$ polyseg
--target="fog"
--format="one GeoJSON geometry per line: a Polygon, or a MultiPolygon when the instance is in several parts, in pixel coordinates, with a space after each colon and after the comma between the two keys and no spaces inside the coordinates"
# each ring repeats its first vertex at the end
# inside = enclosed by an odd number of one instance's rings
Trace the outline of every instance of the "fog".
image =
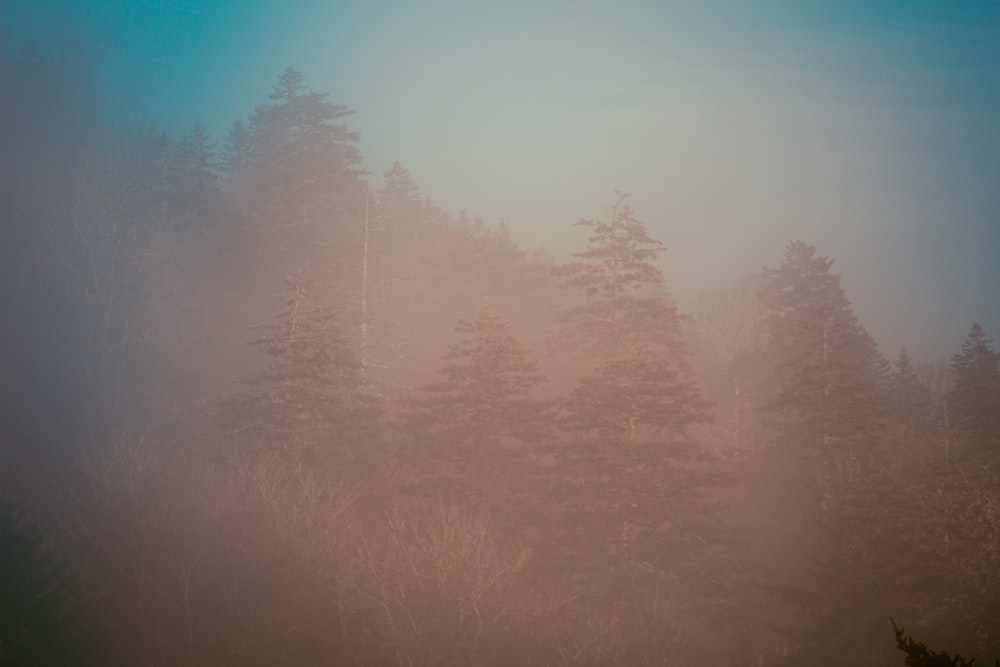
{"type": "Polygon", "coordinates": [[[0,2],[0,497],[5,545],[0,664],[112,664],[903,664],[908,638],[988,663],[999,656],[1000,357],[992,340],[1000,331],[1000,7],[994,3],[886,3],[862,9],[826,4],[583,3],[482,7],[461,3],[0,2]]]}

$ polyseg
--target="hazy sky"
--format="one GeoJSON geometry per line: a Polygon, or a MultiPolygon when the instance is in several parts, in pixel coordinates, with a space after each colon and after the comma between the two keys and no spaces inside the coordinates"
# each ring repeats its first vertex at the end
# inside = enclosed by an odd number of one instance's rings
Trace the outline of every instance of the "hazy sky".
{"type": "Polygon", "coordinates": [[[630,191],[637,214],[669,248],[661,266],[683,307],[695,295],[777,263],[787,241],[801,237],[832,257],[861,319],[892,358],[904,344],[920,359],[954,353],[975,319],[1000,339],[1000,2],[993,0],[679,2],[377,2],[210,0],[0,0],[8,34],[47,37],[62,19],[85,26],[107,51],[104,73],[112,91],[128,95],[118,110],[125,124],[146,117],[177,133],[201,117],[220,141],[229,125],[263,102],[284,66],[296,66],[313,88],[358,111],[349,124],[361,132],[366,165],[376,177],[398,158],[435,202],[454,212],[464,207],[493,223],[505,218],[523,246],[544,245],[557,256],[583,247],[583,232],[570,226],[581,217],[602,216],[615,188],[630,191]]]}

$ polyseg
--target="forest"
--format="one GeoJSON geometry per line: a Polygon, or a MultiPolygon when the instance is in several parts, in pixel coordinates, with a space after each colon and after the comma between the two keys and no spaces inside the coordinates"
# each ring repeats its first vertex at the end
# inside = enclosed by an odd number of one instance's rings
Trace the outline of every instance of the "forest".
{"type": "Polygon", "coordinates": [[[756,275],[707,293],[682,313],[660,268],[678,249],[653,236],[627,193],[609,189],[604,216],[572,221],[579,245],[564,257],[520,245],[507,227],[429,200],[402,163],[367,173],[350,107],[313,88],[293,66],[274,74],[269,95],[217,139],[197,120],[176,137],[152,124],[122,132],[91,97],[92,55],[82,42],[49,51],[26,41],[0,73],[0,663],[6,665],[857,665],[989,665],[1000,658],[1000,358],[986,329],[972,321],[947,360],[913,360],[902,341],[885,353],[856,316],[833,259],[806,239],[790,239],[756,275]]]}

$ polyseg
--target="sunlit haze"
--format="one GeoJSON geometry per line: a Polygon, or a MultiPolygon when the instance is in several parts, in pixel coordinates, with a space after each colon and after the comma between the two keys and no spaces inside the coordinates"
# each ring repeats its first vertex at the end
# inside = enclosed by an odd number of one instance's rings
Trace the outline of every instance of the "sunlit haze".
{"type": "Polygon", "coordinates": [[[834,259],[861,319],[892,356],[904,344],[921,359],[936,360],[950,353],[973,320],[1000,331],[1000,45],[1000,5],[994,2],[848,3],[694,3],[543,3],[379,2],[56,2],[12,3],[2,3],[8,32],[44,37],[61,20],[84,24],[105,50],[104,82],[123,100],[117,110],[123,123],[149,119],[174,132],[201,118],[219,142],[230,124],[265,99],[275,75],[290,64],[303,72],[310,86],[357,111],[349,125],[360,132],[365,164],[375,180],[397,159],[410,170],[424,194],[449,211],[467,210],[493,224],[505,219],[519,243],[563,256],[576,242],[573,221],[605,215],[614,188],[631,192],[636,213],[670,249],[661,261],[669,284],[683,306],[702,290],[722,287],[775,262],[787,240],[803,238],[834,259]]]}
{"type": "Polygon", "coordinates": [[[1000,656],[1000,8],[998,0],[646,1],[0,0],[0,664],[9,665],[690,666],[992,665],[1000,656]]]}

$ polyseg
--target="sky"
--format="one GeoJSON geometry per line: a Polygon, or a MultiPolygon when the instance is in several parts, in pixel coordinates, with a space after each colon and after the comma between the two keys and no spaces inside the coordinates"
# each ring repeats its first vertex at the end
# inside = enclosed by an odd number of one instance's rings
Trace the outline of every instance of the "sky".
{"type": "Polygon", "coordinates": [[[892,359],[904,344],[918,360],[940,360],[957,350],[974,320],[1000,340],[1000,0],[829,1],[534,2],[247,0],[0,0],[0,23],[9,34],[46,39],[61,23],[83,26],[104,52],[103,81],[122,125],[152,121],[177,134],[201,118],[220,143],[229,125],[265,102],[276,77],[289,64],[302,71],[308,85],[357,111],[348,124],[361,133],[361,149],[375,185],[395,159],[408,168],[426,195],[450,212],[466,209],[494,224],[504,219],[518,242],[560,256],[584,248],[584,231],[571,225],[581,218],[605,217],[615,189],[630,192],[636,214],[669,249],[660,262],[668,284],[684,309],[703,291],[725,287],[778,263],[787,242],[802,238],[833,259],[860,319],[892,359]]]}

